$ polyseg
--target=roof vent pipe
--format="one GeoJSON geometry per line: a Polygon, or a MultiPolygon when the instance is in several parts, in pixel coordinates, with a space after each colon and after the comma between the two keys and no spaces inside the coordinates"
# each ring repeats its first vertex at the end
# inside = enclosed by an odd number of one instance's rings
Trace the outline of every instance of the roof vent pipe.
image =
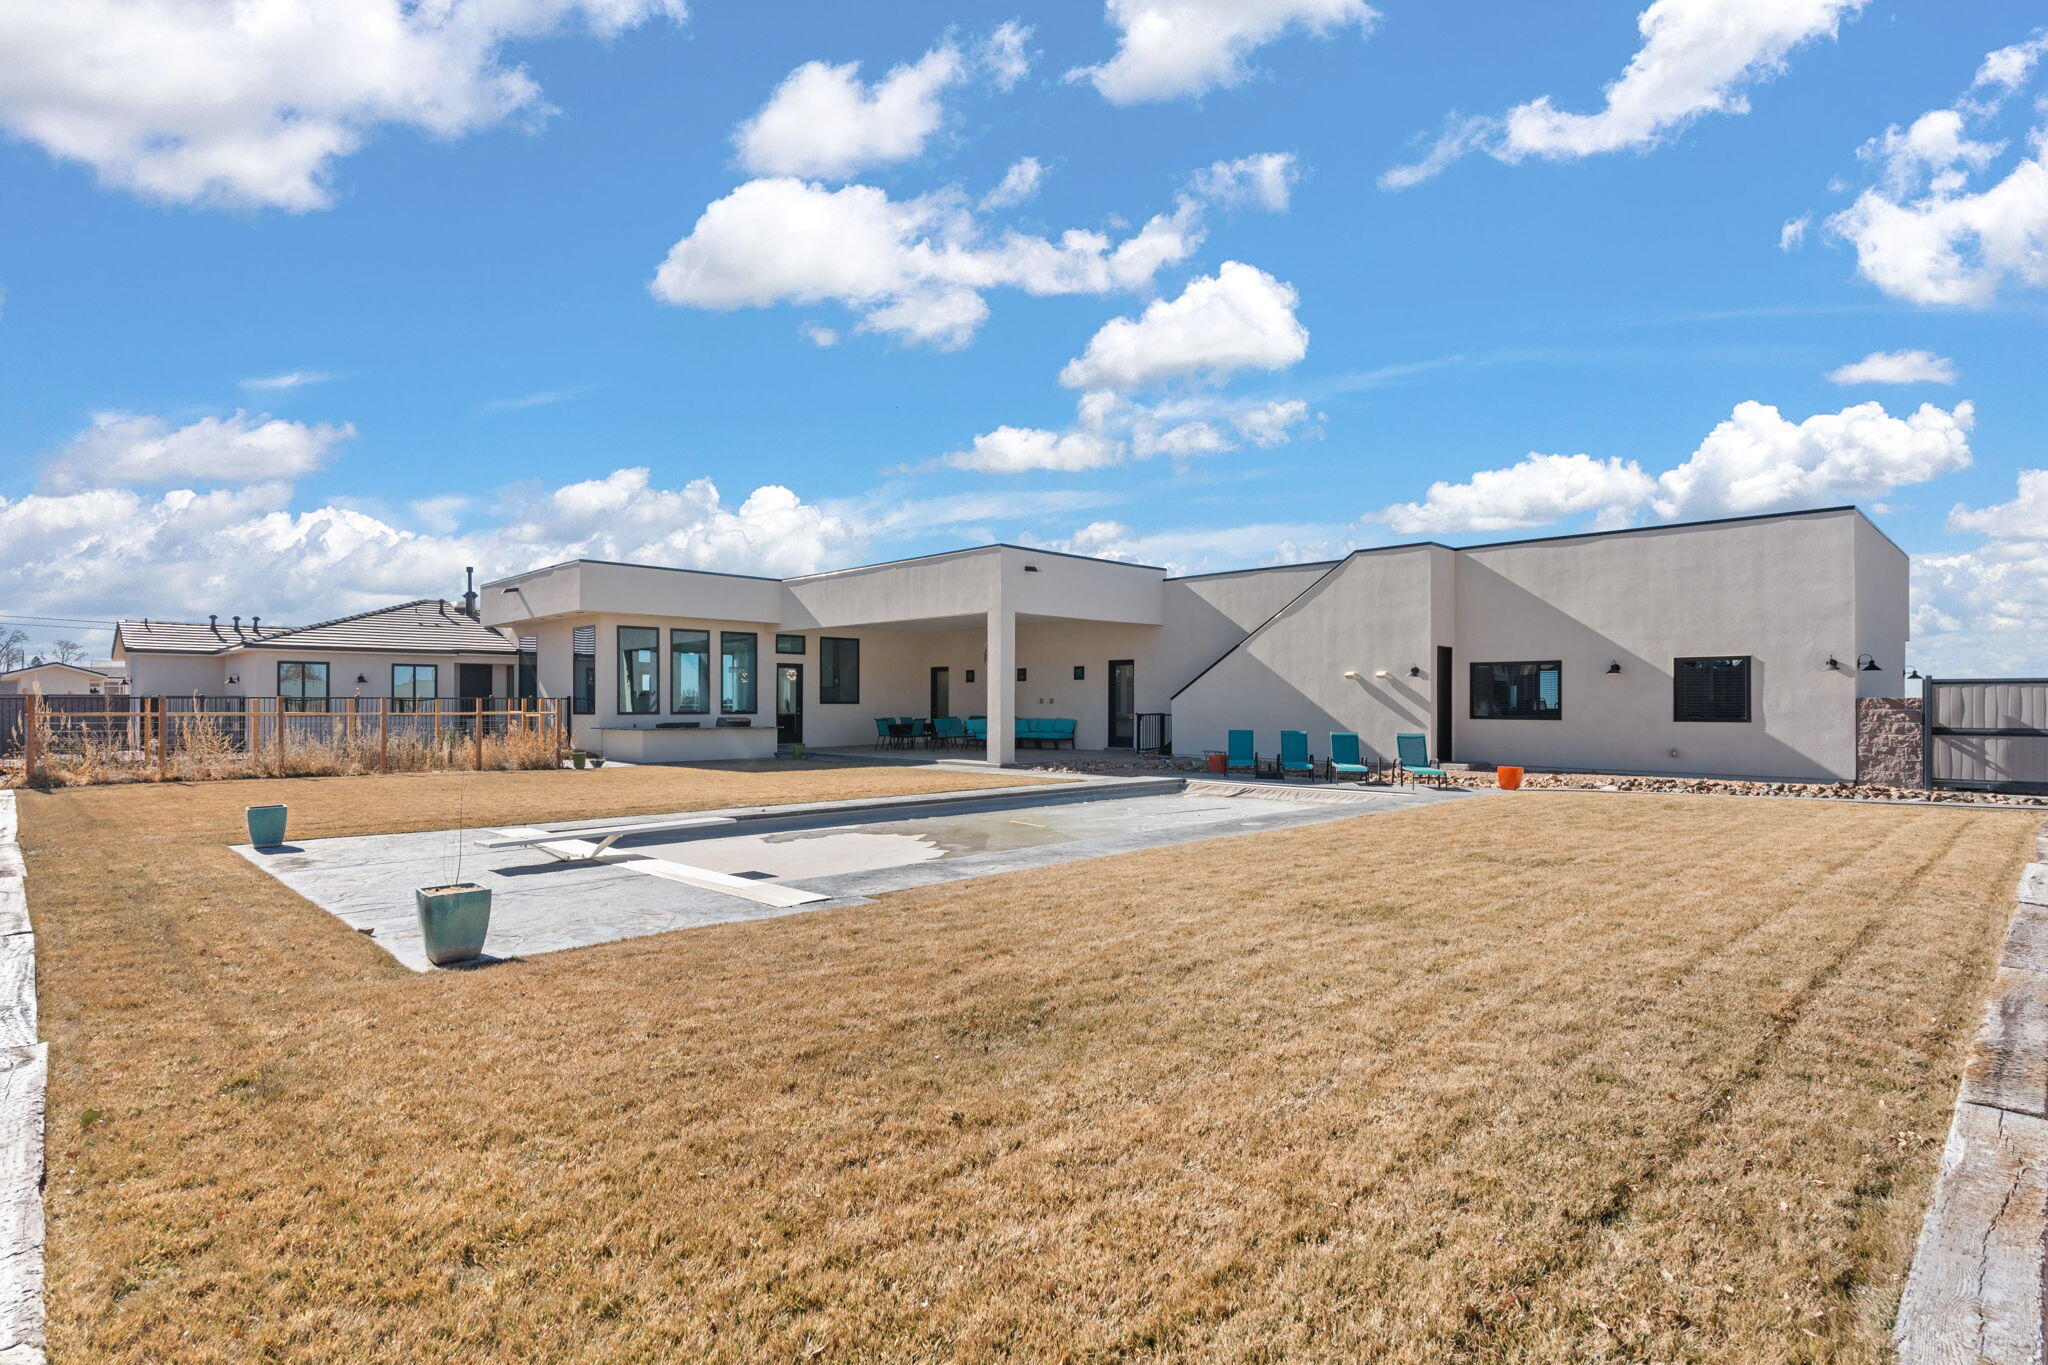
{"type": "Polygon", "coordinates": [[[217,614],[209,614],[209,627],[217,632],[218,624],[218,618],[217,614]]]}
{"type": "Polygon", "coordinates": [[[241,632],[241,617],[237,613],[233,618],[233,627],[238,634],[241,632]]]}
{"type": "Polygon", "coordinates": [[[252,632],[260,632],[260,615],[251,617],[251,628],[252,632]]]}

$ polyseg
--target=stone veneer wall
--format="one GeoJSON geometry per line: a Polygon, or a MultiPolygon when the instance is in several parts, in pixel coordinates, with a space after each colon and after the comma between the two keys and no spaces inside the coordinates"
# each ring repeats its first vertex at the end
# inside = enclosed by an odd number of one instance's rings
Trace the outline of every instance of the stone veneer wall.
{"type": "Polygon", "coordinates": [[[1922,728],[1922,701],[1918,698],[1863,698],[1858,700],[1857,727],[1857,783],[1866,784],[1920,789],[1925,787],[1922,728]]]}

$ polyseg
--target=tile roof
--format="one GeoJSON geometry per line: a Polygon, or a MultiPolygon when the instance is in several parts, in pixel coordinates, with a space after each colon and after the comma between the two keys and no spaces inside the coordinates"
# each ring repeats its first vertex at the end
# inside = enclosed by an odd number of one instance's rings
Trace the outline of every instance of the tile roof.
{"type": "Polygon", "coordinates": [[[108,666],[97,666],[78,663],[67,663],[56,660],[42,660],[19,668],[0,671],[0,677],[9,677],[29,673],[48,668],[64,668],[105,677],[116,678],[124,676],[124,672],[111,670],[108,666]]]}
{"type": "Polygon", "coordinates": [[[246,626],[150,621],[120,621],[116,635],[125,650],[220,655],[248,647],[420,653],[517,653],[517,641],[501,630],[481,624],[439,599],[420,599],[304,626],[267,627],[258,632],[246,626]]]}

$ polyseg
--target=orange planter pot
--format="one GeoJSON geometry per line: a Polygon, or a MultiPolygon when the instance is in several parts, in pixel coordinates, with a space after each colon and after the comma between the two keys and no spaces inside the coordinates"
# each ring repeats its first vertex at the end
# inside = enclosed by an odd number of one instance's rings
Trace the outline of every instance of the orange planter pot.
{"type": "Polygon", "coordinates": [[[1516,790],[1521,786],[1523,777],[1523,769],[1518,766],[1499,766],[1497,770],[1497,779],[1499,788],[1503,790],[1516,790]]]}

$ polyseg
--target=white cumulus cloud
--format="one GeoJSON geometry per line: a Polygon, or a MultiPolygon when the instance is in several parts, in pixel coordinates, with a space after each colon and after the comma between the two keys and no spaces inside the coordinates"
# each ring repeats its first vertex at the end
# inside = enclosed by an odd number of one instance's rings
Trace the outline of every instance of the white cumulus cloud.
{"type": "Polygon", "coordinates": [[[957,192],[943,191],[898,201],[879,188],[857,184],[836,188],[784,177],[748,181],[708,206],[688,234],[672,247],[649,287],[657,300],[715,310],[835,301],[861,314],[863,329],[946,348],[964,345],[988,313],[984,293],[1003,287],[1034,295],[1100,294],[1145,288],[1162,268],[1185,259],[1202,241],[1201,203],[1184,197],[1173,213],[1157,215],[1121,241],[1094,230],[1069,230],[1056,239],[991,228],[957,192]]]}
{"type": "Polygon", "coordinates": [[[90,166],[106,184],[153,200],[306,211],[330,205],[333,162],[354,152],[380,127],[397,125],[449,139],[518,117],[536,122],[550,112],[534,79],[501,56],[507,43],[547,36],[575,23],[606,37],[660,16],[685,18],[683,0],[337,0],[212,2],[208,0],[15,0],[0,6],[0,128],[57,158],[90,166]]]}
{"type": "Polygon", "coordinates": [[[1988,54],[1969,89],[1949,107],[1928,111],[1903,129],[1894,125],[1859,149],[1859,156],[1877,168],[1876,180],[1827,222],[1832,235],[1854,247],[1860,274],[1884,293],[1916,304],[1971,307],[1991,304],[2006,285],[2048,287],[2048,125],[2036,126],[2024,136],[2025,151],[1998,178],[1985,182],[2010,146],[2009,139],[1983,140],[1972,130],[1999,114],[2010,95],[2030,79],[2048,45],[2048,30],[2032,39],[1988,54]]]}
{"type": "Polygon", "coordinates": [[[1027,201],[1036,194],[1044,175],[1044,168],[1035,157],[1026,156],[1012,163],[999,183],[981,198],[977,207],[983,212],[1010,207],[1027,201]]]}
{"type": "Polygon", "coordinates": [[[321,467],[335,447],[356,434],[352,425],[308,424],[237,412],[225,418],[209,416],[177,428],[160,416],[103,413],[50,460],[44,481],[53,489],[166,484],[189,480],[209,484],[246,484],[296,479],[321,467]]]}
{"type": "Polygon", "coordinates": [[[1836,385],[1935,383],[1947,385],[1954,384],[1958,378],[1954,361],[1923,349],[1873,352],[1858,361],[1838,367],[1825,376],[1836,385]]]}
{"type": "Polygon", "coordinates": [[[1194,193],[1226,207],[1258,207],[1275,213],[1288,210],[1292,190],[1300,175],[1296,158],[1290,153],[1263,153],[1227,161],[1218,160],[1192,177],[1189,188],[1194,193]]]}
{"type": "Polygon", "coordinates": [[[1399,503],[1382,510],[1377,519],[1399,534],[1430,534],[1469,531],[1496,531],[1548,525],[1571,516],[1593,514],[1598,527],[1623,525],[1651,496],[1656,484],[1635,462],[1612,458],[1597,460],[1583,453],[1570,455],[1533,453],[1508,468],[1479,471],[1465,483],[1433,482],[1420,502],[1399,503]]]}
{"type": "Polygon", "coordinates": [[[946,457],[944,462],[957,468],[986,473],[1012,474],[1035,470],[1080,471],[1116,463],[1124,457],[1122,444],[1091,431],[1056,432],[1044,429],[1003,426],[975,437],[969,448],[946,457]]]}
{"type": "Polygon", "coordinates": [[[1324,38],[1347,26],[1367,30],[1378,16],[1363,0],[1106,0],[1106,18],[1119,33],[1117,51],[1107,62],[1069,72],[1069,79],[1086,79],[1109,101],[1124,105],[1195,95],[1244,83],[1252,74],[1246,63],[1251,53],[1294,29],[1324,38]]]}
{"type": "Polygon", "coordinates": [[[944,118],[943,91],[964,77],[967,64],[956,46],[945,42],[914,63],[897,66],[871,85],[858,79],[859,63],[805,62],[784,79],[761,110],[733,133],[741,167],[756,175],[841,179],[866,168],[918,157],[944,118]]]}
{"type": "Polygon", "coordinates": [[[1749,88],[1783,73],[1793,50],[1815,39],[1835,36],[1844,20],[1857,14],[1868,0],[1655,0],[1636,19],[1642,42],[1620,77],[1606,87],[1603,107],[1589,114],[1562,110],[1548,94],[1516,106],[1500,117],[1452,115],[1428,154],[1416,164],[1394,168],[1381,177],[1382,187],[1399,190],[1423,182],[1471,151],[1482,150],[1507,163],[1529,159],[1568,160],[1625,150],[1649,150],[1706,114],[1746,114],[1749,88]]]}
{"type": "Polygon", "coordinates": [[[1060,383],[1075,388],[1131,389],[1198,374],[1219,380],[1244,369],[1281,370],[1306,355],[1309,333],[1294,315],[1299,298],[1293,287],[1252,266],[1226,260],[1214,275],[1193,279],[1176,299],[1153,301],[1138,318],[1119,317],[1106,324],[1090,340],[1082,355],[1062,369],[1060,383]]]}

